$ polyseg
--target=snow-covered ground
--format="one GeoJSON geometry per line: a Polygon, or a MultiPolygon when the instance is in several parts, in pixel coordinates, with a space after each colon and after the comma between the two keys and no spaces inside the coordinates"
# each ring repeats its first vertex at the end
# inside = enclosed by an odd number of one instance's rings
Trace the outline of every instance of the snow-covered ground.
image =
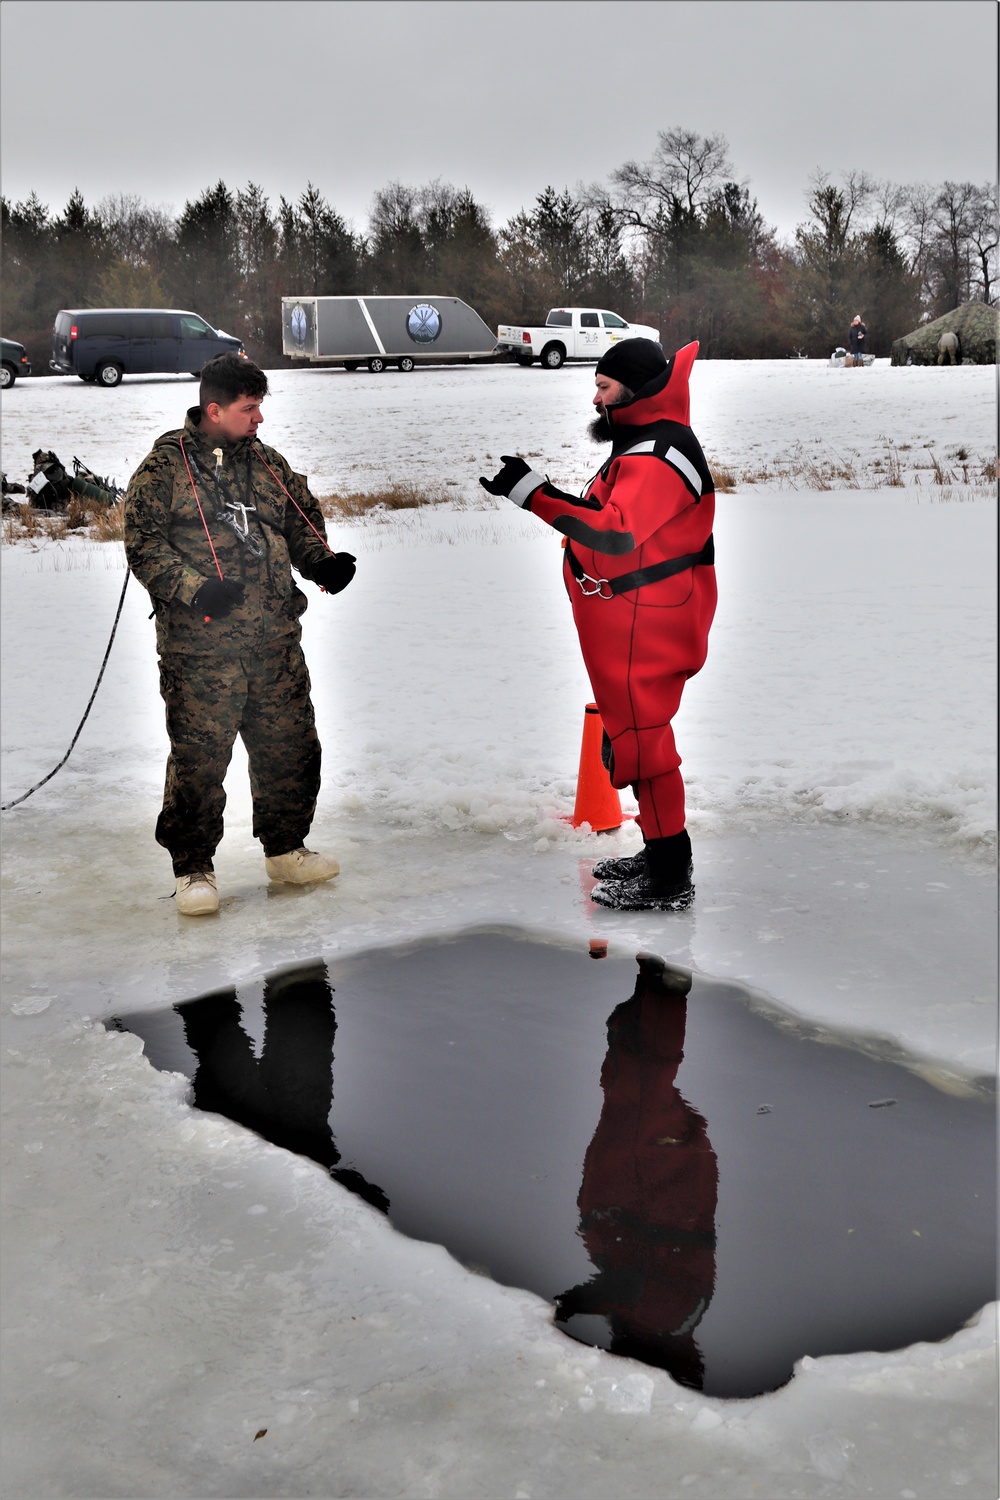
{"type": "MultiPolygon", "coordinates": [[[[106,679],[69,765],[24,805],[4,815],[5,1472],[7,1492],[21,1496],[755,1496],[997,1494],[995,1308],[944,1345],[805,1362],[786,1389],[747,1403],[706,1400],[655,1371],[565,1340],[538,1298],[470,1276],[439,1248],[408,1241],[314,1167],[188,1105],[185,1081],[153,1072],[134,1038],[106,1033],[98,1019],[118,1010],[160,1006],[300,960],[485,923],[517,924],[565,943],[606,935],[616,953],[651,949],[712,976],[735,977],[813,1025],[864,1032],[954,1090],[995,1069],[995,499],[959,479],[994,449],[994,372],[977,368],[843,371],[792,361],[696,365],[692,420],[710,457],[739,473],[768,476],[718,499],[719,610],[707,669],[689,687],[677,726],[696,850],[697,907],[678,917],[609,914],[587,900],[594,855],[636,846],[635,830],[600,837],[568,829],[587,685],[559,575],[559,538],[511,506],[490,506],[474,481],[507,451],[529,454],[562,485],[581,484],[599,459],[585,435],[593,370],[454,369],[375,377],[309,369],[275,374],[264,432],[324,494],[413,480],[444,505],[335,528],[335,539],[360,557],[357,581],[334,600],[312,594],[304,631],[325,754],[324,790],[312,842],[341,858],[342,878],[312,893],[268,891],[250,825],[244,758],[233,758],[226,838],[216,859],[224,905],[219,921],[177,923],[168,861],[152,840],[166,750],[147,597],[131,582],[106,679]],[[843,486],[819,493],[804,486],[813,462],[843,486]],[[898,458],[904,487],[872,487],[898,458]],[[936,485],[931,455],[958,480],[936,485]]],[[[64,754],[96,677],[125,576],[121,548],[79,541],[5,546],[3,556],[3,801],[19,796],[64,754]]],[[[3,396],[4,470],[22,481],[39,446],[123,480],[197,394],[193,380],[166,377],[102,391],[72,381],[28,380],[3,396]]]]}

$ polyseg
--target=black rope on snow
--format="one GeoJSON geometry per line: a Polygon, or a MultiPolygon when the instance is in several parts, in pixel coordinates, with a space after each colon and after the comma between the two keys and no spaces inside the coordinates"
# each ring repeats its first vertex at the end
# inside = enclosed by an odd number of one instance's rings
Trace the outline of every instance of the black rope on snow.
{"type": "Polygon", "coordinates": [[[23,802],[55,776],[67,761],[75,746],[93,705],[105,671],[115,637],[131,572],[127,568],[125,579],[109,641],[95,686],[83,716],[65,755],[52,771],[20,797],[10,802],[0,805],[0,811],[7,811],[23,802]]]}

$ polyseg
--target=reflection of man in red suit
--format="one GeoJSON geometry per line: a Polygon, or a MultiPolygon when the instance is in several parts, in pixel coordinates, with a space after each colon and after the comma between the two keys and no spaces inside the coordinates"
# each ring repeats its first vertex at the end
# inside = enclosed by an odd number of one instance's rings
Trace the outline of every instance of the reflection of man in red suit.
{"type": "Polygon", "coordinates": [[[666,1368],[679,1382],[700,1389],[705,1371],[694,1333],[711,1299],[715,1276],[715,1218],[719,1173],[704,1119],[683,1099],[674,1082],[682,1059],[687,1001],[680,995],[665,995],[642,970],[633,997],[614,1011],[608,1022],[608,1050],[601,1077],[605,1105],[585,1159],[580,1194],[581,1234],[597,1272],[589,1281],[569,1290],[556,1300],[556,1320],[565,1326],[577,1314],[603,1314],[612,1329],[611,1351],[666,1368]]]}

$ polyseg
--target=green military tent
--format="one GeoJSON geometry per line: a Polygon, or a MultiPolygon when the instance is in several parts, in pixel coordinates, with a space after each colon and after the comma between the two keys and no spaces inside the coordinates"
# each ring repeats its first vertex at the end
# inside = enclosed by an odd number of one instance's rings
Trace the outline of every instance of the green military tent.
{"type": "Polygon", "coordinates": [[[966,304],[894,341],[891,347],[891,365],[936,364],[938,356],[938,342],[944,333],[953,332],[959,337],[962,363],[991,364],[996,362],[997,324],[998,310],[978,301],[966,304]]]}

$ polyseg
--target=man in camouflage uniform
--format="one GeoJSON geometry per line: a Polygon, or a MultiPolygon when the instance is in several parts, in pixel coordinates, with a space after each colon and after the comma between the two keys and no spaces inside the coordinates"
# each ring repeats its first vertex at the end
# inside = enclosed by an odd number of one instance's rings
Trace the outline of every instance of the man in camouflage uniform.
{"type": "Polygon", "coordinates": [[[340,872],[335,860],[304,848],[320,786],[320,752],[298,622],[308,603],[292,579],[291,565],[329,594],[341,591],[355,574],[355,558],[329,550],[322,514],[305,481],[280,454],[256,439],[268,378],[255,364],[232,354],[210,361],[202,371],[199,406],[188,410],[184,427],[162,435],[130,481],[125,504],[125,543],[129,567],[152,597],[170,746],[163,805],[155,836],[172,857],[178,912],[191,916],[217,912],[219,903],[213,860],[223,832],[224,778],[237,733],[247,749],[253,804],[253,831],[264,847],[266,873],[272,880],[303,884],[331,879],[340,872]]]}

